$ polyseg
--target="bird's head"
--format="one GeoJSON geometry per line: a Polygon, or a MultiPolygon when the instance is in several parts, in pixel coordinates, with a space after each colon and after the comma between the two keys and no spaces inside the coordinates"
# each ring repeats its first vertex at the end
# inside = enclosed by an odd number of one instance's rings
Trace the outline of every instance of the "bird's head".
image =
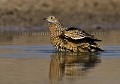
{"type": "Polygon", "coordinates": [[[55,16],[49,16],[44,19],[51,23],[58,23],[58,21],[55,16]]]}

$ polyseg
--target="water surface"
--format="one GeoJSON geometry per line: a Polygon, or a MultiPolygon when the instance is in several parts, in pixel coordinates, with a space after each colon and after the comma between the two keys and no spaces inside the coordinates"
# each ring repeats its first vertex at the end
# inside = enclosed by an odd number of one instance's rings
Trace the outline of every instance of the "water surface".
{"type": "Polygon", "coordinates": [[[0,45],[0,75],[1,73],[0,80],[0,84],[81,84],[90,84],[88,83],[95,84],[119,84],[120,82],[120,72],[119,74],[120,68],[120,40],[118,36],[120,36],[119,30],[98,30],[94,31],[89,31],[94,34],[99,38],[103,40],[100,44],[105,51],[101,53],[73,53],[57,52],[50,43],[49,38],[49,33],[45,32],[16,32],[0,32],[0,40],[1,38],[0,45]]]}

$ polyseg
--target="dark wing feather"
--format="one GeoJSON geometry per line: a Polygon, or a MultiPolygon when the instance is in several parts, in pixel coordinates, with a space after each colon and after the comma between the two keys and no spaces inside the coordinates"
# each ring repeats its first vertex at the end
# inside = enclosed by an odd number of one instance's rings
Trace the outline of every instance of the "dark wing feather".
{"type": "Polygon", "coordinates": [[[93,36],[80,29],[72,27],[70,28],[69,28],[63,31],[62,36],[67,39],[75,40],[76,41],[81,40],[84,41],[82,40],[91,41],[102,41],[98,39],[97,39],[93,36]]]}

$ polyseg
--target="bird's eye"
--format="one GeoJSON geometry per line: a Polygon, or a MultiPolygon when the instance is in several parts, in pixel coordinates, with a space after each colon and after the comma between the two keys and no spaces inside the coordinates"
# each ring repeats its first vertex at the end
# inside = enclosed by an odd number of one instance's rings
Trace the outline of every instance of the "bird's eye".
{"type": "Polygon", "coordinates": [[[53,17],[50,18],[53,19],[53,17]]]}

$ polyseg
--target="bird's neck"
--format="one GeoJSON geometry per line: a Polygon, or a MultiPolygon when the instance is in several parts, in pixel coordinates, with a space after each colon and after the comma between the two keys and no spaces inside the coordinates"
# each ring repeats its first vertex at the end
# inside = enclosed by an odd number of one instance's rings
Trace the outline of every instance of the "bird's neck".
{"type": "Polygon", "coordinates": [[[64,28],[59,22],[57,23],[48,23],[49,29],[52,36],[57,36],[61,34],[64,29],[64,28]]]}

